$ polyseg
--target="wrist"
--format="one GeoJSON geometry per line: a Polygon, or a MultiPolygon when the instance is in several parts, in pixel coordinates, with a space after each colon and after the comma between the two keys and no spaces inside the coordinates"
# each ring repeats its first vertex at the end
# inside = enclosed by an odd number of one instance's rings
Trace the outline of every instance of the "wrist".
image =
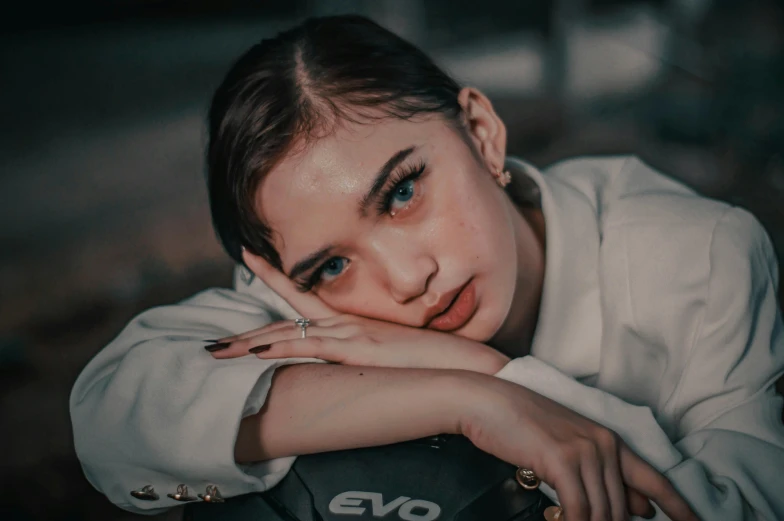
{"type": "Polygon", "coordinates": [[[465,435],[470,438],[469,434],[480,424],[483,413],[489,408],[494,407],[492,396],[498,392],[496,388],[499,383],[504,384],[505,382],[491,375],[473,371],[459,370],[448,372],[443,378],[442,382],[439,386],[443,398],[442,405],[439,410],[444,414],[445,433],[465,435]]]}
{"type": "Polygon", "coordinates": [[[490,364],[490,370],[487,374],[492,376],[499,372],[511,361],[510,357],[503,353],[494,349],[493,350],[494,356],[490,364]]]}
{"type": "Polygon", "coordinates": [[[456,356],[441,359],[441,363],[452,369],[465,370],[492,376],[499,372],[510,362],[510,358],[504,353],[489,345],[468,339],[453,337],[453,341],[457,342],[456,347],[463,349],[455,349],[456,356]]]}

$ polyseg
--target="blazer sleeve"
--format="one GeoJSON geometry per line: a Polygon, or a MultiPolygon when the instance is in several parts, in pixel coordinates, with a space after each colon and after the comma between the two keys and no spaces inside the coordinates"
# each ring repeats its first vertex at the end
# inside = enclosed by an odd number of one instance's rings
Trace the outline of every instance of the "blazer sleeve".
{"type": "Polygon", "coordinates": [[[286,359],[267,361],[250,356],[226,360],[215,360],[204,350],[205,341],[257,328],[277,318],[274,311],[252,295],[232,290],[211,289],[178,304],[151,309],[134,318],[121,334],[90,361],[76,381],[70,396],[70,408],[76,452],[88,480],[113,503],[132,512],[154,514],[182,504],[168,497],[180,485],[186,485],[191,496],[205,492],[207,485],[215,485],[224,497],[266,490],[280,481],[291,467],[295,458],[282,458],[251,465],[238,465],[234,460],[234,447],[240,419],[259,411],[265,400],[275,368],[288,364],[321,361],[313,359],[286,359]],[[136,499],[130,492],[146,486],[152,487],[159,499],[147,500],[136,499]]]}
{"type": "MultiPolygon", "coordinates": [[[[497,376],[523,385],[568,407],[616,431],[630,447],[665,474],[702,519],[743,520],[784,520],[784,477],[784,426],[782,422],[782,397],[775,392],[775,382],[784,371],[784,330],[777,300],[778,270],[772,246],[766,233],[752,215],[734,207],[723,214],[715,227],[710,248],[710,275],[705,291],[695,291],[693,302],[685,304],[703,306],[694,326],[698,334],[669,349],[689,349],[687,361],[675,389],[662,390],[671,394],[659,411],[632,405],[604,391],[587,386],[530,356],[511,361],[497,376]],[[668,436],[656,420],[664,417],[674,427],[668,436]]],[[[667,519],[659,510],[656,519],[667,519]]]]}

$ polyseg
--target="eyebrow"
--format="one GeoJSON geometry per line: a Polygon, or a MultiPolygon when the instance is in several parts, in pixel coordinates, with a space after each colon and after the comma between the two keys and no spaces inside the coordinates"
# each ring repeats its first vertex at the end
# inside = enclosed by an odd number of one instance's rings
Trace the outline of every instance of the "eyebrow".
{"type": "MultiPolygon", "coordinates": [[[[417,149],[417,146],[412,146],[399,151],[392,156],[381,168],[376,175],[373,183],[368,191],[363,197],[359,205],[359,212],[362,217],[366,217],[368,208],[386,184],[390,176],[394,169],[417,149]]],[[[319,264],[328,257],[333,248],[333,245],[328,245],[298,261],[292,268],[288,276],[290,279],[294,279],[307,272],[319,264]]]]}
{"type": "Polygon", "coordinates": [[[399,151],[390,158],[381,168],[376,175],[375,180],[366,194],[362,199],[359,206],[359,212],[362,217],[366,217],[368,208],[374,199],[375,199],[386,184],[391,174],[395,168],[416,150],[417,146],[412,146],[399,151]]]}
{"type": "Polygon", "coordinates": [[[315,267],[328,257],[333,248],[333,245],[328,245],[323,248],[313,253],[296,263],[292,268],[288,276],[290,279],[294,279],[315,267]]]}

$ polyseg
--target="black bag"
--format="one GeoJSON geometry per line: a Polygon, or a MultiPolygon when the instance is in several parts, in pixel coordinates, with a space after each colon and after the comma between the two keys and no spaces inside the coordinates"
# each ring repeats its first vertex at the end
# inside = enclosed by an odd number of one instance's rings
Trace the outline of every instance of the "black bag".
{"type": "Polygon", "coordinates": [[[185,521],[340,521],[366,520],[405,521],[525,521],[542,520],[542,511],[553,503],[538,490],[526,490],[515,479],[516,467],[480,451],[462,436],[443,435],[392,445],[315,454],[299,457],[286,477],[270,491],[229,498],[224,504],[194,503],[186,506],[185,521]]]}

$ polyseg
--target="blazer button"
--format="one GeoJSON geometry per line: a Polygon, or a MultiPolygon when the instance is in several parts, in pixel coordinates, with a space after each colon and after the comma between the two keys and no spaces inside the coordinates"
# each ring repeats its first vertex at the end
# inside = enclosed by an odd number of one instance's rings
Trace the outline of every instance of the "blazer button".
{"type": "Polygon", "coordinates": [[[206,502],[215,503],[223,503],[224,501],[217,487],[213,485],[208,485],[206,488],[205,494],[198,494],[199,498],[206,502]]]}
{"type": "Polygon", "coordinates": [[[139,489],[130,491],[130,493],[133,497],[140,500],[149,501],[154,501],[159,499],[159,496],[151,485],[147,485],[139,489]]]}
{"type": "Polygon", "coordinates": [[[168,497],[178,501],[185,502],[195,501],[197,498],[189,495],[188,489],[185,484],[178,485],[176,493],[172,494],[167,494],[168,497]]]}

